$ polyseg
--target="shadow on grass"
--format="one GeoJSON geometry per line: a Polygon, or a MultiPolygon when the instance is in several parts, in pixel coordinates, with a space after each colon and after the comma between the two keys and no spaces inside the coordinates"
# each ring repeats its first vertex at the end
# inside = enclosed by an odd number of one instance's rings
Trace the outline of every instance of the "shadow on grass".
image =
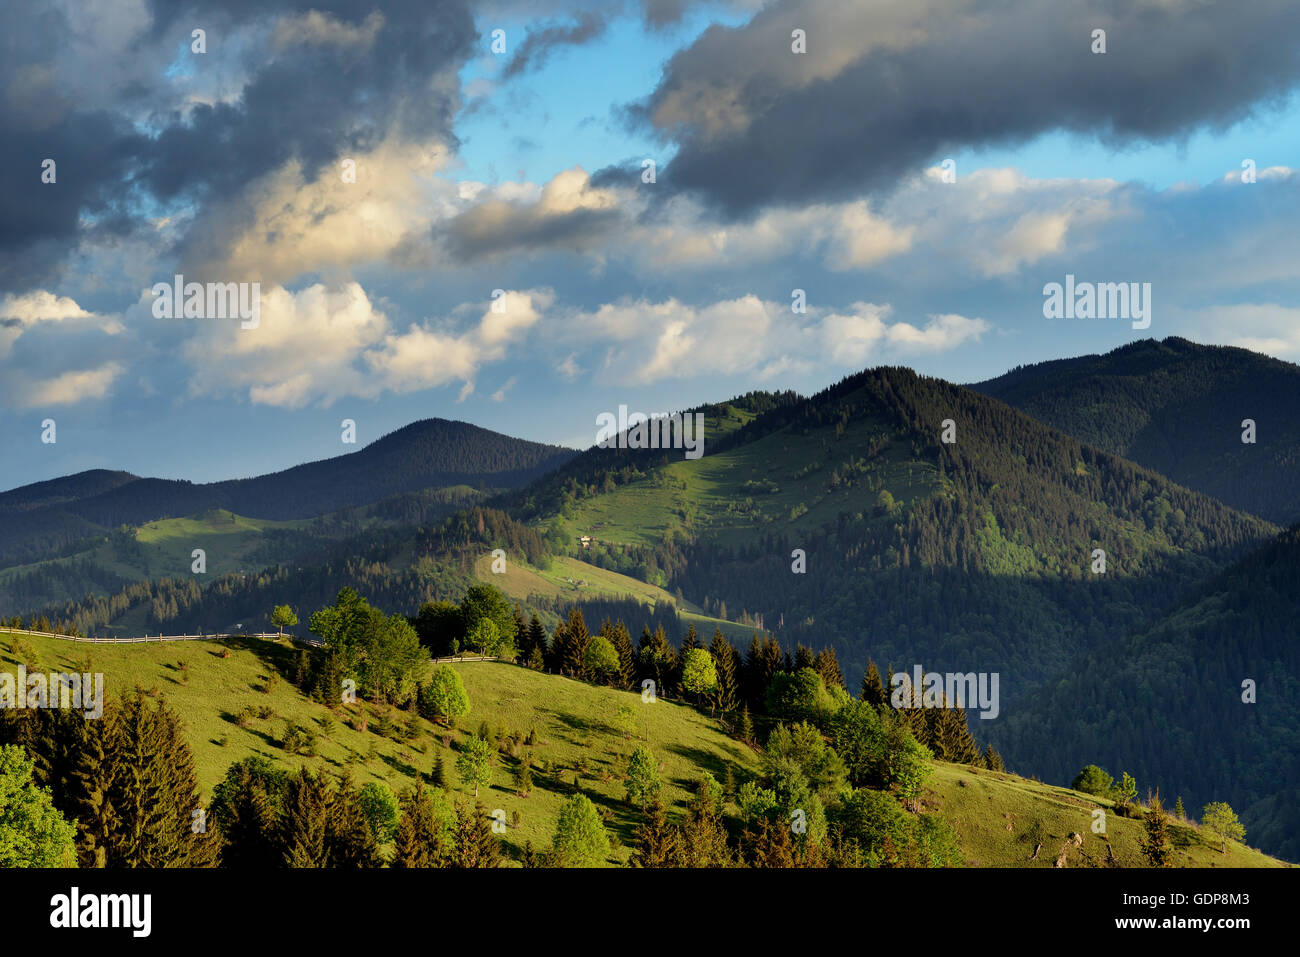
{"type": "MultiPolygon", "coordinates": [[[[539,708],[539,712],[550,715],[563,725],[573,731],[585,734],[599,734],[619,737],[623,734],[621,730],[602,720],[584,718],[577,715],[555,710],[539,708]]],[[[575,737],[571,739],[576,743],[581,743],[581,737],[575,737]]]]}
{"type": "MultiPolygon", "coordinates": [[[[234,637],[221,640],[220,644],[233,650],[242,650],[251,651],[255,656],[283,679],[292,681],[296,673],[296,654],[299,649],[280,644],[275,640],[246,637],[234,637]]],[[[314,652],[310,649],[302,648],[309,656],[314,652]]],[[[212,651],[216,657],[220,657],[220,651],[212,651]]]]}
{"type": "Polygon", "coordinates": [[[381,753],[377,756],[387,765],[398,772],[412,777],[419,778],[420,774],[416,767],[391,755],[381,753]]]}
{"type": "MultiPolygon", "coordinates": [[[[721,782],[726,772],[729,763],[718,756],[715,752],[684,745],[670,744],[665,746],[666,750],[683,758],[696,768],[705,770],[712,774],[715,779],[721,782]]],[[[693,791],[699,779],[686,779],[682,784],[683,778],[674,781],[689,791],[693,791]]],[[[738,765],[732,764],[733,770],[738,769],[738,765]]]]}

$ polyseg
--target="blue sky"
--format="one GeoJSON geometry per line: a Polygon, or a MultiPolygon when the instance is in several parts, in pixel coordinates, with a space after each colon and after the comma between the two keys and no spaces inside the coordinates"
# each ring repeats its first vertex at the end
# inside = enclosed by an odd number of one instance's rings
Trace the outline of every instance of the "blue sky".
{"type": "Polygon", "coordinates": [[[340,420],[355,419],[361,445],[421,417],[442,416],[541,441],[588,446],[597,414],[623,404],[646,411],[675,409],[760,388],[814,391],[868,365],[898,363],[966,383],[1030,361],[1109,350],[1139,337],[1172,335],[1257,349],[1293,362],[1300,354],[1295,223],[1300,199],[1300,66],[1277,35],[1292,13],[1266,0],[1237,15],[1230,4],[1145,3],[1131,21],[1085,4],[1059,24],[1039,4],[966,1],[968,20],[924,20],[923,4],[873,3],[837,11],[800,2],[687,5],[680,21],[650,27],[642,6],[449,6],[436,24],[418,4],[333,5],[327,14],[294,2],[242,21],[211,13],[206,54],[188,52],[189,19],[123,0],[82,24],[60,3],[31,21],[27,53],[6,67],[5,160],[30,182],[0,206],[0,444],[0,489],[93,467],[204,481],[256,474],[342,453],[340,420]],[[199,281],[260,283],[262,326],[252,331],[226,319],[156,319],[150,286],[179,272],[199,281]],[[1042,287],[1069,273],[1084,281],[1151,283],[1153,322],[1046,320],[1042,287]],[[541,47],[538,36],[583,22],[598,23],[581,41],[541,47]],[[1108,23],[1111,53],[1088,53],[1088,26],[1108,23]],[[1208,66],[1203,37],[1218,30],[1217,57],[1241,64],[1208,66]],[[59,158],[59,183],[38,183],[44,156],[59,158]],[[791,26],[809,34],[802,59],[787,48],[791,26]],[[532,59],[508,77],[506,67],[528,41],[532,59]],[[640,182],[640,159],[657,161],[658,182],[640,182]],[[506,29],[507,54],[489,52],[494,28],[506,29]],[[57,421],[57,443],[39,442],[44,419],[57,421]],[[342,160],[356,161],[357,183],[340,181],[342,160]],[[954,159],[957,182],[944,183],[937,165],[954,159]],[[805,290],[807,311],[791,311],[792,289],[805,290]],[[66,76],[52,110],[48,77],[66,76]],[[1256,162],[1255,182],[1241,182],[1245,158],[1256,162]],[[492,311],[492,290],[504,290],[505,312],[492,311]]]}

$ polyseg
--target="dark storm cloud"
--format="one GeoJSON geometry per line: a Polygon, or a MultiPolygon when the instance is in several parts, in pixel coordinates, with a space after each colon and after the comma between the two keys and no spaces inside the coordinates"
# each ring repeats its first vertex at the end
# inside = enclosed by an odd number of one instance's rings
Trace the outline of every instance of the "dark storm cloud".
{"type": "Polygon", "coordinates": [[[0,291],[24,291],[41,283],[54,271],[68,243],[80,232],[82,215],[90,216],[93,229],[118,232],[126,227],[123,205],[131,162],[143,141],[125,122],[101,110],[80,110],[67,97],[48,61],[64,35],[62,17],[52,10],[33,4],[14,4],[6,7],[3,38],[0,42],[0,190],[0,291]],[[54,183],[42,183],[43,162],[54,160],[54,183]]]}
{"type": "MultiPolygon", "coordinates": [[[[1223,128],[1294,88],[1300,75],[1300,7],[1291,0],[1148,0],[1140,2],[1045,3],[1040,0],[898,0],[855,6],[781,0],[738,29],[714,26],[670,61],[655,92],[632,110],[634,124],[652,127],[679,149],[659,181],[670,189],[695,191],[729,215],[744,215],[759,207],[887,190],[918,166],[966,145],[1011,144],[1057,128],[1093,134],[1114,144],[1181,137],[1200,127],[1223,128]],[[807,53],[791,53],[791,30],[807,30],[807,53]],[[1107,53],[1092,53],[1092,30],[1106,29],[1107,53]]],[[[614,181],[608,171],[595,180],[614,181]]]]}
{"type": "Polygon", "coordinates": [[[643,5],[644,18],[647,25],[656,29],[661,29],[680,22],[684,14],[688,0],[644,0],[643,5]]]}
{"type": "Polygon", "coordinates": [[[612,228],[624,221],[624,214],[616,209],[580,208],[558,213],[549,213],[535,206],[525,207],[500,201],[490,201],[478,205],[459,215],[438,233],[448,250],[460,262],[471,262],[515,252],[546,252],[556,250],[584,251],[600,244],[612,228]]]}
{"type": "MultiPolygon", "coordinates": [[[[405,0],[384,3],[378,16],[374,0],[298,0],[275,4],[237,0],[181,3],[153,0],[151,27],[134,42],[137,57],[189,48],[192,29],[205,29],[208,62],[196,55],[196,73],[223,56],[222,44],[250,26],[265,26],[256,50],[239,51],[248,79],[237,101],[149,115],[146,124],[156,134],[148,137],[133,129],[127,117],[106,111],[82,112],[61,98],[63,83],[51,81],[51,66],[66,31],[62,14],[25,3],[9,5],[0,75],[5,93],[0,99],[0,172],[7,187],[0,197],[0,289],[34,287],[84,236],[88,213],[95,228],[129,228],[131,217],[152,200],[196,202],[200,225],[206,212],[241,193],[255,178],[297,158],[309,178],[347,152],[367,150],[391,133],[414,139],[440,138],[454,148],[453,117],[459,101],[456,72],[480,43],[466,3],[405,0]],[[314,10],[312,28],[273,38],[276,22],[308,16],[314,10]],[[58,186],[40,186],[40,161],[49,156],[58,162],[58,186]]],[[[151,98],[134,75],[121,100],[136,105],[151,98]]],[[[167,86],[165,59],[152,74],[160,91],[167,86]]]]}
{"type": "Polygon", "coordinates": [[[543,66],[553,51],[559,47],[581,45],[603,34],[607,26],[606,18],[599,13],[585,12],[571,25],[553,25],[529,31],[504,70],[504,78],[510,78],[543,66]]]}
{"type": "MultiPolygon", "coordinates": [[[[382,4],[383,24],[369,47],[360,55],[349,46],[325,42],[298,42],[283,47],[253,74],[238,103],[198,109],[188,123],[170,123],[147,158],[146,179],[159,195],[170,196],[195,188],[224,192],[241,188],[248,180],[295,158],[302,161],[307,179],[346,150],[368,149],[393,128],[413,137],[450,136],[457,91],[454,83],[431,89],[430,78],[454,70],[468,57],[479,40],[464,4],[405,0],[382,4]]],[[[266,15],[268,5],[247,0],[177,7],[168,0],[155,0],[155,33],[169,31],[188,38],[190,25],[207,24],[209,50],[222,41],[222,26],[235,27],[244,16],[266,15]]],[[[286,17],[315,10],[358,29],[375,9],[374,0],[303,0],[274,7],[276,16],[286,17]]]]}

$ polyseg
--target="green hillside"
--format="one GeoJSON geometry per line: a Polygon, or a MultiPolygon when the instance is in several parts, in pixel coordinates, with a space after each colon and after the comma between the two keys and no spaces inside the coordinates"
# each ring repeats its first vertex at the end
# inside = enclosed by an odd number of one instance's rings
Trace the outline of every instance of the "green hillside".
{"type": "Polygon", "coordinates": [[[315,562],[338,543],[360,536],[382,534],[383,530],[437,520],[489,497],[490,491],[459,485],[401,494],[358,508],[350,508],[311,519],[276,520],[250,517],[219,508],[184,517],[156,519],[137,526],[126,526],[81,540],[73,554],[0,569],[0,607],[30,610],[82,599],[88,595],[109,595],[133,583],[191,574],[202,587],[227,574],[251,574],[269,566],[315,562]],[[205,552],[206,571],[201,575],[192,572],[194,548],[205,552]]]}
{"type": "MultiPolygon", "coordinates": [[[[723,781],[729,766],[736,782],[750,781],[759,769],[759,754],[725,734],[716,722],[692,708],[662,700],[644,705],[640,696],[498,662],[454,663],[468,692],[472,711],[448,730],[419,718],[363,703],[334,712],[303,697],[286,677],[267,684],[273,674],[293,670],[293,648],[273,641],[195,642],[158,644],[90,645],[0,633],[0,668],[11,672],[16,665],[14,642],[25,643],[24,659],[34,651],[43,669],[102,671],[109,696],[138,686],[163,697],[183,718],[206,796],[232,763],[255,754],[291,769],[303,765],[335,771],[350,768],[358,784],[380,779],[397,791],[427,774],[441,756],[454,796],[471,801],[473,795],[455,784],[453,744],[464,740],[485,722],[495,733],[536,731],[534,789],[526,799],[513,792],[510,771],[517,758],[501,750],[495,756],[491,787],[479,796],[488,812],[499,808],[520,823],[501,836],[512,857],[526,844],[545,848],[577,773],[582,790],[601,810],[614,840],[610,863],[626,862],[639,816],[625,799],[622,777],[631,748],[646,739],[659,763],[670,813],[679,814],[702,770],[723,781]],[[288,721],[316,731],[315,756],[288,755],[280,745],[288,721]],[[271,710],[241,727],[236,717],[247,708],[271,710]],[[386,712],[395,726],[388,736],[379,733],[386,712]],[[368,730],[357,730],[364,715],[368,730]]],[[[1071,832],[1086,834],[1083,852],[1104,855],[1091,830],[1093,808],[1112,806],[1107,800],[1005,774],[937,762],[921,798],[922,810],[938,812],[955,827],[968,866],[1050,866],[1071,832]],[[1027,836],[1039,823],[1046,838],[1037,862],[1027,836]]],[[[1175,861],[1182,866],[1275,867],[1279,862],[1234,842],[1225,856],[1193,826],[1174,827],[1175,861]]],[[[1141,822],[1108,813],[1107,832],[1122,866],[1140,866],[1141,822]]],[[[1066,866],[1081,866],[1085,860],[1073,850],[1066,866]]]]}
{"type": "Polygon", "coordinates": [[[0,632],[0,670],[15,671],[14,641],[24,642],[36,651],[42,670],[103,672],[107,698],[139,686],[162,695],[185,721],[202,788],[208,796],[232,763],[256,754],[292,769],[302,765],[339,771],[350,766],[359,785],[377,778],[397,792],[430,773],[437,758],[443,758],[448,782],[457,796],[472,801],[472,793],[456,787],[454,745],[477,731],[482,722],[502,732],[537,730],[541,742],[530,750],[547,771],[534,771],[535,789],[527,799],[517,796],[510,784],[514,758],[498,753],[489,792],[479,794],[486,808],[520,813],[521,825],[503,835],[503,842],[520,851],[527,840],[539,848],[549,843],[560,806],[569,795],[576,772],[584,793],[613,816],[606,824],[624,843],[613,856],[624,862],[637,818],[624,800],[622,770],[635,743],[647,740],[660,762],[665,802],[679,807],[702,769],[722,778],[729,763],[739,777],[752,774],[757,762],[753,751],[723,733],[718,724],[691,708],[663,700],[643,706],[640,695],[535,672],[507,663],[467,661],[451,665],[460,673],[471,702],[471,713],[447,730],[403,710],[378,708],[363,701],[335,712],[303,696],[288,678],[294,670],[294,650],[286,643],[258,640],[220,642],[193,641],[150,644],[85,644],[0,632]],[[316,757],[289,756],[281,747],[288,721],[317,732],[316,757]],[[635,708],[635,732],[617,729],[620,707],[635,708]],[[242,728],[236,719],[246,708],[271,710],[242,728]],[[390,737],[379,733],[386,714],[395,726],[390,737]],[[364,715],[368,730],[357,730],[364,715]],[[408,721],[415,734],[404,736],[408,721]],[[267,691],[270,676],[280,675],[267,691]]]}
{"type": "MultiPolygon", "coordinates": [[[[1146,834],[1141,821],[1113,813],[1114,801],[1008,774],[938,761],[922,802],[925,809],[940,812],[956,829],[971,867],[1054,867],[1057,858],[1069,843],[1065,866],[1104,866],[1108,858],[1104,841],[1093,830],[1095,810],[1105,810],[1105,831],[1119,867],[1145,867],[1140,845],[1146,834]],[[1077,848],[1069,839],[1076,834],[1084,838],[1077,848]],[[1039,837],[1043,845],[1036,860],[1032,859],[1039,837]]],[[[1212,837],[1193,822],[1171,821],[1174,867],[1272,867],[1288,865],[1250,847],[1230,841],[1226,855],[1212,837]]]]}
{"type": "Polygon", "coordinates": [[[754,632],[754,626],[737,623],[706,614],[700,607],[689,601],[679,601],[664,589],[629,576],[567,556],[553,557],[546,569],[535,568],[522,561],[507,562],[506,572],[498,574],[491,571],[492,555],[485,555],[474,564],[474,573],[479,580],[493,585],[512,598],[525,601],[541,596],[580,604],[596,597],[615,599],[631,598],[648,607],[675,605],[682,620],[695,626],[698,632],[710,636],[716,628],[734,642],[747,642],[754,632]]]}

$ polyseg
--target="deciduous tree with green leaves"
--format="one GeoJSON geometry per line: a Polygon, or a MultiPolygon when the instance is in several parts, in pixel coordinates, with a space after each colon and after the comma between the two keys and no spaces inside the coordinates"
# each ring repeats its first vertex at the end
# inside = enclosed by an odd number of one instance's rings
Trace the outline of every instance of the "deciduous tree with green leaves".
{"type": "Polygon", "coordinates": [[[397,798],[387,784],[381,781],[369,781],[361,788],[359,796],[360,806],[376,843],[381,845],[387,843],[393,839],[399,820],[399,804],[397,798]]]}
{"type": "Polygon", "coordinates": [[[53,804],[49,790],[37,786],[32,782],[33,760],[28,757],[21,746],[0,746],[0,868],[31,867],[71,867],[76,865],[75,824],[67,822],[53,804]]]}
{"type": "Polygon", "coordinates": [[[587,676],[598,682],[605,682],[620,673],[620,661],[618,652],[611,641],[603,635],[597,634],[590,639],[584,654],[584,663],[587,676]]]}
{"type": "Polygon", "coordinates": [[[584,794],[575,794],[568,799],[560,811],[553,841],[553,853],[559,866],[572,868],[595,867],[604,862],[611,851],[608,836],[595,805],[584,794]]]}
{"type": "Polygon", "coordinates": [[[684,689],[698,700],[703,696],[716,691],[718,680],[715,662],[712,656],[706,649],[696,647],[687,651],[683,659],[682,668],[682,684],[684,689]]]}
{"type": "Polygon", "coordinates": [[[447,665],[438,665],[434,669],[427,684],[421,688],[417,700],[417,705],[420,715],[447,725],[455,719],[467,715],[470,710],[470,702],[459,674],[455,669],[447,665]]]}
{"type": "Polygon", "coordinates": [[[298,624],[299,620],[295,613],[289,605],[279,605],[274,607],[270,619],[273,626],[278,627],[280,636],[283,637],[284,629],[293,627],[298,624]]]}
{"type": "Polygon", "coordinates": [[[644,745],[639,745],[632,751],[625,780],[628,800],[643,808],[648,802],[659,794],[661,785],[656,762],[650,749],[644,745]]]}
{"type": "Polygon", "coordinates": [[[476,799],[480,787],[490,786],[491,776],[491,759],[493,750],[487,741],[478,736],[472,736],[462,746],[456,762],[456,769],[463,786],[473,787],[476,799]]]}
{"type": "Polygon", "coordinates": [[[1212,802],[1205,806],[1202,812],[1201,824],[1222,842],[1222,853],[1226,854],[1228,840],[1240,842],[1245,840],[1245,829],[1238,819],[1234,810],[1225,802],[1212,802]]]}

